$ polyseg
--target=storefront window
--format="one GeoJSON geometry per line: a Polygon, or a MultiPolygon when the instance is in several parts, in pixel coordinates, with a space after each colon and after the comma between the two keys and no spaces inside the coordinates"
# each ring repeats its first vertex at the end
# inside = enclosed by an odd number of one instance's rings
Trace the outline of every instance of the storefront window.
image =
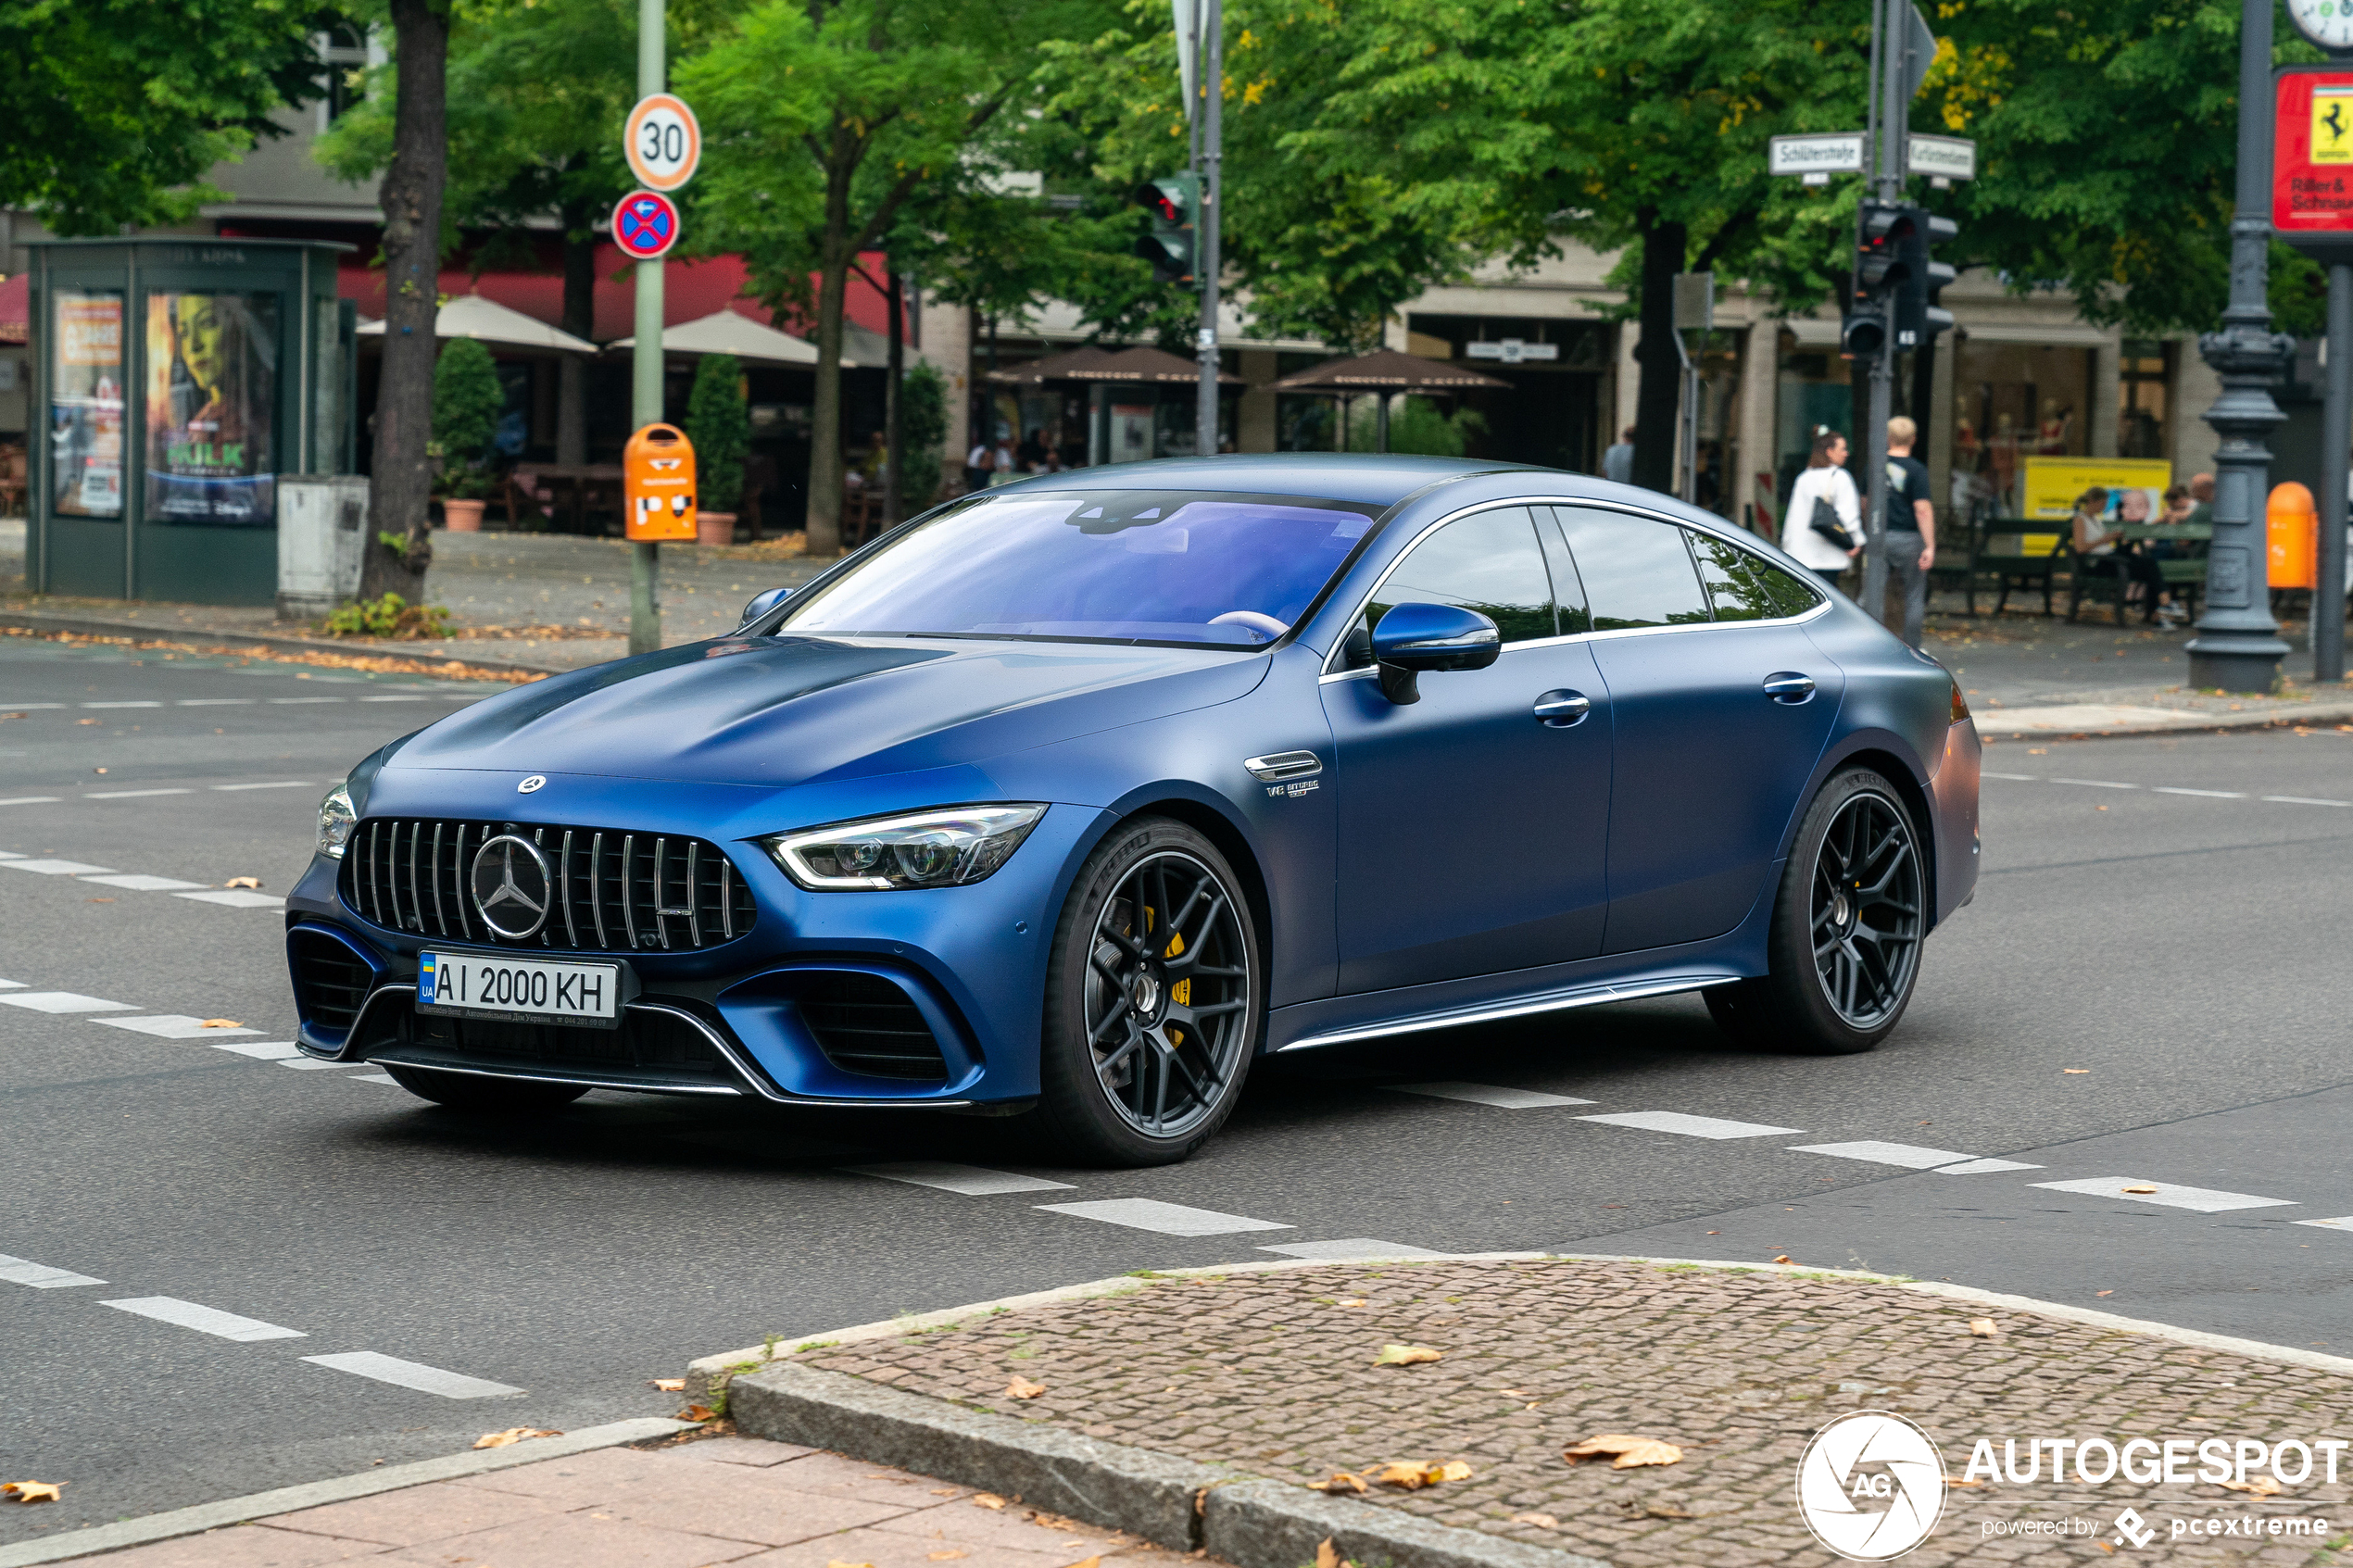
{"type": "Polygon", "coordinates": [[[122,332],[123,295],[118,291],[59,291],[54,296],[55,342],[49,420],[52,447],[52,507],[57,515],[118,520],[122,514],[123,403],[122,332]]]}
{"type": "Polygon", "coordinates": [[[275,375],[279,341],[277,296],[273,294],[156,294],[148,295],[146,328],[147,375],[145,516],[155,521],[268,526],[274,522],[274,451],[275,375]]]}
{"type": "Polygon", "coordinates": [[[2087,348],[2045,346],[2026,342],[1990,341],[1972,332],[1962,336],[1956,361],[1952,489],[1957,502],[1971,517],[2020,516],[2020,463],[2023,458],[2083,456],[2089,453],[2087,420],[2095,354],[2087,348]]]}
{"type": "Polygon", "coordinates": [[[2169,411],[2169,377],[2166,344],[2160,340],[2125,340],[2121,348],[2117,454],[2121,458],[2152,459],[2165,458],[2169,411]]]}

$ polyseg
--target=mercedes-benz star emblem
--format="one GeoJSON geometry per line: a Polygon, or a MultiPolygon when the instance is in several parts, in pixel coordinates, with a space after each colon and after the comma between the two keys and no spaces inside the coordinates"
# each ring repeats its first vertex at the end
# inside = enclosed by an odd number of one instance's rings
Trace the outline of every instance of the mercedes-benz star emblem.
{"type": "Polygon", "coordinates": [[[547,921],[552,879],[548,862],[537,847],[518,835],[503,834],[484,842],[473,859],[470,874],[471,891],[482,919],[493,933],[511,940],[523,940],[536,934],[547,921]]]}
{"type": "Polygon", "coordinates": [[[545,776],[534,774],[522,780],[517,786],[519,793],[527,794],[534,793],[544,787],[547,782],[545,776]]]}

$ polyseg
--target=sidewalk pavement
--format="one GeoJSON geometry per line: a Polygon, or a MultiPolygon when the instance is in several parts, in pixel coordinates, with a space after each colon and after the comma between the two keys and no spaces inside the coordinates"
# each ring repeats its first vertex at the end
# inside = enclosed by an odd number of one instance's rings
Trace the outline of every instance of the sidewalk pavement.
{"type": "Polygon", "coordinates": [[[379,1561],[447,1568],[695,1568],[724,1562],[745,1568],[1192,1568],[1202,1560],[925,1477],[789,1444],[721,1436],[648,1449],[613,1447],[463,1479],[439,1481],[77,1561],[116,1568],[309,1568],[315,1564],[379,1561]]]}
{"type": "Polygon", "coordinates": [[[740,1426],[779,1437],[818,1424],[849,1452],[908,1447],[908,1395],[943,1414],[937,1467],[971,1483],[973,1443],[1038,1443],[1063,1455],[1089,1438],[1137,1471],[1139,1451],[1222,1469],[1207,1491],[1205,1540],[1244,1568],[1294,1568],[1314,1531],[1266,1555],[1235,1549],[1216,1528],[1221,1499],[1252,1487],[1328,1511],[1329,1499],[1308,1489],[1344,1471],[1370,1485],[1349,1512],[1455,1527],[1493,1546],[1444,1560],[1676,1568],[1833,1563],[1802,1522],[1794,1493],[1802,1453],[1823,1424],[1857,1410],[1891,1411],[1919,1424],[1940,1448],[1950,1486],[1941,1524],[1906,1562],[2078,1564],[2117,1553],[2120,1512],[2133,1508],[2163,1537],[2152,1559],[2171,1563],[2353,1563],[2353,1454],[2270,1491],[2259,1465],[2252,1492],[2193,1480],[2054,1484],[2033,1439],[2187,1440],[2193,1476],[2198,1441],[2353,1439],[2353,1360],[2267,1348],[1952,1286],[1768,1266],[1532,1258],[1248,1267],[1138,1278],[1036,1305],[933,1315],[785,1349],[788,1361],[736,1374],[728,1394],[740,1426]],[[1566,1461],[1563,1449],[1608,1434],[1659,1439],[1682,1450],[1675,1462],[1631,1468],[1566,1461]],[[1462,1477],[1408,1489],[1376,1479],[1392,1464],[1417,1473],[1460,1461],[1462,1477]],[[1416,1364],[1377,1365],[1386,1346],[1437,1350],[1416,1364]],[[2013,1471],[1970,1467],[1980,1438],[2013,1471]]]}

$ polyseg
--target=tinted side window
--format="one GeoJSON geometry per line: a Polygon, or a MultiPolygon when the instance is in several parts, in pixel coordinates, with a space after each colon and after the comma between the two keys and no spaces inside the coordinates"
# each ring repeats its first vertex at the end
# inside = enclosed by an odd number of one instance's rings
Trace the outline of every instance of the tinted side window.
{"type": "Polygon", "coordinates": [[[1752,560],[1744,552],[1707,535],[1690,530],[1694,553],[1718,621],[1748,621],[1772,618],[1784,612],[1775,608],[1765,585],[1751,570],[1752,560]]]}
{"type": "Polygon", "coordinates": [[[1554,511],[1567,537],[1589,603],[1593,631],[1709,621],[1712,615],[1680,527],[1631,515],[1578,508],[1555,508],[1554,511]]]}
{"type": "Polygon", "coordinates": [[[1362,633],[1353,637],[1345,663],[1355,668],[1369,662],[1369,633],[1391,606],[1407,603],[1448,604],[1476,610],[1494,621],[1505,645],[1556,635],[1549,579],[1529,508],[1514,507],[1476,513],[1448,524],[1413,548],[1367,606],[1362,633]]]}
{"type": "Polygon", "coordinates": [[[1748,571],[1760,583],[1776,617],[1786,617],[1801,614],[1822,601],[1823,596],[1818,589],[1784,569],[1757,557],[1742,552],[1748,571]]]}
{"type": "Polygon", "coordinates": [[[1565,543],[1554,508],[1536,508],[1532,509],[1553,584],[1555,609],[1561,635],[1589,633],[1593,629],[1581,581],[1565,543]]]}

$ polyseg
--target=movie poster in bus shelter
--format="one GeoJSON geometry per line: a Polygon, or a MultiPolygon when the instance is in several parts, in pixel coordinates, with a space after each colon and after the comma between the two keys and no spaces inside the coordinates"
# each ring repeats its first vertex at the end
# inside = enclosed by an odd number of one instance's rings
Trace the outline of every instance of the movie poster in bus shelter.
{"type": "Polygon", "coordinates": [[[54,303],[57,350],[54,358],[49,419],[53,511],[57,515],[96,519],[120,519],[122,506],[123,423],[123,299],[120,293],[59,290],[54,303]]]}
{"type": "Polygon", "coordinates": [[[274,524],[274,421],[279,337],[277,295],[270,294],[157,293],[148,295],[147,322],[145,516],[152,521],[265,526],[274,524]]]}

